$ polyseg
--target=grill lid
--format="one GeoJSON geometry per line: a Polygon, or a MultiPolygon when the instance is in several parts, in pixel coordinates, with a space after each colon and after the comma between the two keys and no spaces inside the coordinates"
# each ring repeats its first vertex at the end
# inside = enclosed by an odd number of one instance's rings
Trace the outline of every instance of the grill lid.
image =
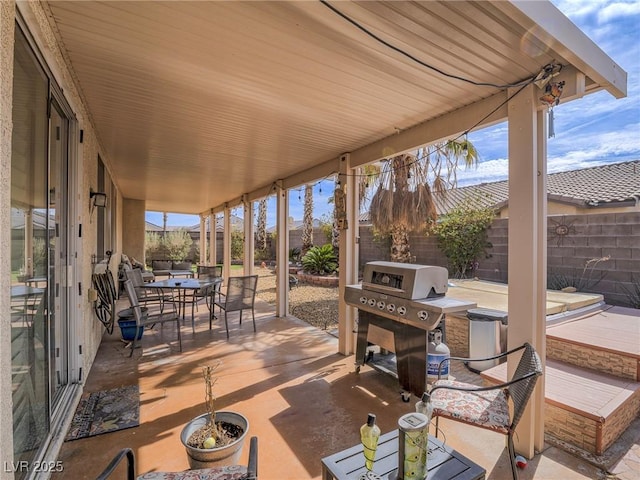
{"type": "Polygon", "coordinates": [[[446,268],[437,266],[417,265],[383,261],[376,261],[365,264],[362,286],[365,289],[412,300],[442,296],[446,294],[448,281],[448,272],[446,268]]]}

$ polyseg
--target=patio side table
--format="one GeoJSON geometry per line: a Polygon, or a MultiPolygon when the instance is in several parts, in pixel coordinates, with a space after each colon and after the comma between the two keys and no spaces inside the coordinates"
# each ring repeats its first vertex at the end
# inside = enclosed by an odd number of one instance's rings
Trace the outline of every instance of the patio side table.
{"type": "MultiPolygon", "coordinates": [[[[427,465],[428,471],[427,480],[484,480],[487,471],[436,438],[430,435],[427,465]]],[[[364,464],[363,446],[359,444],[355,446],[322,459],[322,480],[356,480],[367,471],[364,464]]],[[[376,451],[373,471],[385,480],[396,480],[396,474],[398,466],[398,429],[381,436],[376,451]]]]}

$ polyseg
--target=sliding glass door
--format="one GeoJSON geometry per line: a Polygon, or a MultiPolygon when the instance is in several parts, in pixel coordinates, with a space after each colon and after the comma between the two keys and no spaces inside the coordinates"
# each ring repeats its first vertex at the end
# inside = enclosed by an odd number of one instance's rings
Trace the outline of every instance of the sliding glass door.
{"type": "MultiPolygon", "coordinates": [[[[14,465],[24,461],[31,463],[48,440],[55,408],[63,389],[69,382],[69,361],[71,352],[68,343],[70,315],[68,310],[71,298],[68,226],[69,152],[70,121],[52,91],[51,80],[39,62],[21,28],[17,24],[14,61],[11,197],[11,333],[14,465]]],[[[23,478],[28,473],[19,469],[15,473],[16,478],[23,478]]]]}
{"type": "Polygon", "coordinates": [[[50,253],[48,284],[55,286],[49,296],[52,307],[49,315],[50,361],[50,385],[51,397],[55,403],[61,387],[68,383],[68,327],[66,320],[69,316],[67,313],[70,283],[68,244],[67,226],[68,198],[68,151],[69,121],[64,115],[57,101],[53,97],[50,101],[49,141],[49,194],[48,219],[54,223],[54,228],[49,228],[47,247],[50,253]]]}

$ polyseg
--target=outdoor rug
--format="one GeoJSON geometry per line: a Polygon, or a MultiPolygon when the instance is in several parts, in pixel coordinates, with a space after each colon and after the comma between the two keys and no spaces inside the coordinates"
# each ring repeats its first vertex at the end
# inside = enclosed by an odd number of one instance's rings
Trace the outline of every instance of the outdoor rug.
{"type": "Polygon", "coordinates": [[[79,403],[65,441],[69,441],[124,429],[138,426],[140,406],[138,385],[132,385],[110,390],[84,394],[79,403]]]}

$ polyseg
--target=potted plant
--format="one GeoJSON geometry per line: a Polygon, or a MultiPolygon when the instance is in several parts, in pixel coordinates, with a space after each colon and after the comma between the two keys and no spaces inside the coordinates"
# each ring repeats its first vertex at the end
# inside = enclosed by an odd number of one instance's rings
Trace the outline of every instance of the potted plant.
{"type": "Polygon", "coordinates": [[[248,419],[242,414],[231,411],[215,411],[215,398],[213,394],[213,387],[217,380],[214,374],[219,365],[203,367],[203,375],[205,383],[205,403],[207,412],[193,419],[185,425],[181,433],[181,441],[185,447],[191,469],[209,468],[215,466],[237,465],[242,451],[243,444],[249,428],[248,419]]]}

